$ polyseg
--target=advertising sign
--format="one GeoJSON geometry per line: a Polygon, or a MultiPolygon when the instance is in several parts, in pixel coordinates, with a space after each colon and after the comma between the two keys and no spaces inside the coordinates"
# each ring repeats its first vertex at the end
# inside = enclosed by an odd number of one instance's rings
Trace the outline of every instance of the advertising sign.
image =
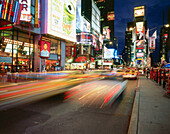
{"type": "Polygon", "coordinates": [[[134,10],[134,17],[138,17],[143,16],[145,15],[145,11],[144,6],[139,6],[141,7],[135,7],[134,10]]]}
{"type": "Polygon", "coordinates": [[[32,18],[31,11],[31,0],[19,0],[19,4],[20,2],[22,6],[22,8],[21,14],[20,21],[23,21],[30,22],[32,18]]]}
{"type": "Polygon", "coordinates": [[[90,32],[90,23],[83,17],[82,16],[83,23],[83,27],[82,31],[85,32],[90,32]]]}
{"type": "Polygon", "coordinates": [[[50,34],[54,36],[74,42],[76,42],[76,0],[48,0],[48,16],[47,23],[48,21],[47,30],[47,34],[50,34]]]}
{"type": "Polygon", "coordinates": [[[38,18],[39,14],[39,3],[38,2],[40,1],[36,0],[35,1],[35,18],[34,27],[38,28],[39,26],[39,16],[38,18]]]}
{"type": "Polygon", "coordinates": [[[106,40],[107,38],[109,41],[110,37],[110,29],[106,27],[104,27],[103,30],[103,35],[104,37],[102,38],[106,40]]]}
{"type": "Polygon", "coordinates": [[[154,37],[150,37],[149,43],[149,47],[151,50],[155,50],[155,38],[154,37]]]}
{"type": "Polygon", "coordinates": [[[81,0],[77,0],[76,5],[76,30],[79,32],[83,31],[82,30],[82,22],[81,9],[81,0]]]}
{"type": "Polygon", "coordinates": [[[91,14],[92,19],[91,24],[93,25],[91,25],[93,29],[94,30],[98,33],[100,33],[100,10],[99,9],[94,2],[93,0],[92,3],[92,16],[91,14]]]}
{"type": "Polygon", "coordinates": [[[88,33],[80,32],[82,33],[78,33],[76,36],[77,38],[77,42],[82,44],[86,44],[89,45],[87,44],[91,45],[92,39],[92,35],[88,33]]]}
{"type": "Polygon", "coordinates": [[[41,40],[40,45],[40,57],[49,58],[50,56],[50,52],[51,42],[45,41],[46,40],[41,40]]]}
{"type": "Polygon", "coordinates": [[[11,0],[7,1],[5,0],[1,0],[0,3],[0,18],[14,23],[19,23],[20,16],[21,12],[21,7],[22,7],[20,3],[16,1],[11,0]]]}
{"type": "Polygon", "coordinates": [[[113,49],[109,49],[104,46],[104,58],[107,59],[113,58],[117,58],[117,50],[113,49]]]}
{"type": "Polygon", "coordinates": [[[136,49],[144,49],[145,41],[146,40],[137,40],[136,43],[136,49]]]}
{"type": "Polygon", "coordinates": [[[144,22],[137,22],[136,24],[137,30],[138,32],[143,31],[144,27],[142,26],[144,26],[144,22]]]}
{"type": "Polygon", "coordinates": [[[136,53],[136,57],[144,57],[144,53],[136,53]]]}
{"type": "Polygon", "coordinates": [[[99,49],[102,49],[103,41],[103,36],[104,35],[100,34],[99,39],[100,44],[99,49]]]}
{"type": "Polygon", "coordinates": [[[110,21],[115,20],[115,16],[114,11],[109,12],[107,13],[107,17],[108,21],[110,21]]]}

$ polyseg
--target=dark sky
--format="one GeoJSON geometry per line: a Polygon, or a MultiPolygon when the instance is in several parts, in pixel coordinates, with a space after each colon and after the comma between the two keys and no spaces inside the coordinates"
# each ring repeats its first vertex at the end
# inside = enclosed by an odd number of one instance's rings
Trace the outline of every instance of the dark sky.
{"type": "MultiPolygon", "coordinates": [[[[114,0],[115,4],[114,6],[115,10],[115,37],[118,37],[119,49],[118,48],[119,54],[121,54],[125,44],[125,32],[127,25],[128,22],[132,22],[134,18],[133,14],[134,8],[134,7],[143,6],[144,4],[145,8],[145,20],[147,20],[148,28],[151,29],[157,27],[159,28],[155,29],[156,30],[158,30],[158,37],[159,35],[161,25],[163,25],[163,10],[165,14],[165,23],[167,23],[167,16],[168,8],[170,5],[170,0],[114,0]]],[[[158,60],[158,56],[156,56],[159,50],[159,38],[157,38],[156,44],[157,50],[152,54],[155,55],[155,61],[158,60]]],[[[150,31],[150,35],[151,37],[154,31],[154,30],[152,31],[150,31]]]]}

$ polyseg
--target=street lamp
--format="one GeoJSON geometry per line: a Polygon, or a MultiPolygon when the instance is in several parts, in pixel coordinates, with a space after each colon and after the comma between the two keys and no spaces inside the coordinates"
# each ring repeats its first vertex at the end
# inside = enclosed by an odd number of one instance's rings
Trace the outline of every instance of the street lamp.
{"type": "Polygon", "coordinates": [[[129,31],[132,31],[134,29],[131,27],[130,26],[129,31]]]}

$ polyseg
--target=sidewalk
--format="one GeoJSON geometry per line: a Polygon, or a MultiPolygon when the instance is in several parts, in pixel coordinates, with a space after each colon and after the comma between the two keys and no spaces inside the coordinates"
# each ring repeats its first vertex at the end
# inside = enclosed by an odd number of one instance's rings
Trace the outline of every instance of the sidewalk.
{"type": "Polygon", "coordinates": [[[169,98],[164,94],[166,94],[166,90],[165,90],[155,82],[149,79],[147,79],[143,76],[140,76],[139,83],[139,87],[137,88],[136,95],[133,107],[131,119],[129,129],[128,134],[170,134],[170,98],[169,98]]]}

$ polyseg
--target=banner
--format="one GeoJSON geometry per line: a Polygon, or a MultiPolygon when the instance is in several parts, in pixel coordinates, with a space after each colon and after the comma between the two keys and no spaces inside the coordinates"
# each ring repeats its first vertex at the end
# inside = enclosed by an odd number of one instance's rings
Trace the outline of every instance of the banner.
{"type": "Polygon", "coordinates": [[[157,38],[157,30],[153,33],[152,38],[153,36],[156,40],[157,38]]]}
{"type": "Polygon", "coordinates": [[[155,38],[154,37],[150,37],[149,43],[149,47],[151,50],[155,50],[155,38]]]}
{"type": "Polygon", "coordinates": [[[146,35],[146,39],[149,39],[149,29],[147,29],[146,35]]]}
{"type": "Polygon", "coordinates": [[[45,41],[46,40],[41,40],[40,45],[40,57],[47,58],[51,57],[50,56],[50,52],[51,42],[45,41]]]}

